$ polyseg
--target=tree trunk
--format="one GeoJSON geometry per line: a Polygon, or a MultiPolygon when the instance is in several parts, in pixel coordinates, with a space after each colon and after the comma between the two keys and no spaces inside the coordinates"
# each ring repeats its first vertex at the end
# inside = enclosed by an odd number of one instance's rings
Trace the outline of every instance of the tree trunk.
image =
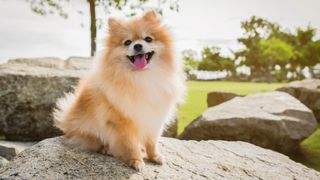
{"type": "Polygon", "coordinates": [[[287,80],[287,76],[288,72],[285,66],[286,65],[280,65],[280,81],[286,81],[287,80]]]}
{"type": "Polygon", "coordinates": [[[90,28],[91,38],[91,56],[94,56],[96,51],[96,37],[97,33],[96,24],[96,14],[95,10],[96,12],[95,5],[95,0],[89,0],[90,8],[90,20],[91,24],[90,28]]]}
{"type": "Polygon", "coordinates": [[[305,78],[303,72],[303,68],[304,70],[305,66],[300,66],[297,72],[297,79],[300,80],[304,79],[305,78]]]}

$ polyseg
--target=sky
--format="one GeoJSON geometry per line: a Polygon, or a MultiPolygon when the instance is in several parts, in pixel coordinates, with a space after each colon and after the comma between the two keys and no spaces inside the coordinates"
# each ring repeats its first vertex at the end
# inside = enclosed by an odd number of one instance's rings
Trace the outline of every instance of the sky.
{"type": "MultiPolygon", "coordinates": [[[[237,42],[237,38],[241,36],[243,32],[240,27],[241,22],[255,15],[280,24],[285,28],[291,30],[298,27],[306,27],[309,25],[318,29],[318,37],[320,37],[320,15],[319,10],[320,4],[320,0],[196,0],[179,0],[179,12],[165,11],[162,22],[168,26],[173,34],[176,46],[179,52],[185,49],[191,49],[199,51],[206,46],[218,46],[222,48],[222,53],[226,55],[230,55],[231,50],[235,50],[241,47],[237,42]]],[[[90,52],[89,12],[89,8],[87,4],[84,0],[72,0],[66,7],[69,13],[69,19],[64,19],[57,16],[41,16],[36,14],[31,11],[29,3],[25,0],[0,0],[0,62],[4,62],[10,59],[22,57],[38,57],[51,56],[65,58],[72,56],[89,56],[90,52]],[[76,12],[80,9],[85,13],[81,15],[76,12]]],[[[124,17],[123,13],[112,11],[108,15],[99,9],[98,16],[102,22],[107,22],[107,18],[111,16],[116,17],[124,17]]],[[[107,25],[103,23],[101,28],[98,33],[98,49],[102,48],[102,43],[107,31],[107,25]]]]}

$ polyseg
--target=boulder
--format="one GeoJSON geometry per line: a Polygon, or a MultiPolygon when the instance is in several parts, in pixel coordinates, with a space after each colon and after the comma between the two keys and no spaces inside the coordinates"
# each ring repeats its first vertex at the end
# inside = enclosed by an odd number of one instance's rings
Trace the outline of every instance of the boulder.
{"type": "Polygon", "coordinates": [[[305,79],[307,80],[299,81],[295,81],[288,84],[284,87],[277,89],[277,91],[281,91],[286,92],[295,97],[312,110],[318,122],[320,122],[320,79],[305,79]]]}
{"type": "Polygon", "coordinates": [[[7,141],[1,140],[0,143],[0,155],[8,160],[12,160],[14,157],[25,149],[35,144],[37,142],[23,142],[7,141]]]}
{"type": "Polygon", "coordinates": [[[0,177],[3,179],[316,179],[320,179],[320,173],[308,168],[303,165],[290,160],[287,156],[243,142],[209,141],[185,141],[169,138],[161,138],[160,145],[160,150],[166,159],[166,163],[161,166],[150,163],[146,163],[146,167],[142,172],[138,172],[129,167],[123,162],[112,157],[92,152],[84,151],[67,143],[63,137],[58,137],[45,140],[21,153],[12,161],[4,167],[0,169],[0,177]]]}
{"type": "Polygon", "coordinates": [[[7,140],[24,141],[36,141],[55,136],[61,135],[61,131],[54,127],[52,113],[56,100],[64,95],[64,93],[73,91],[80,77],[91,67],[92,59],[88,58],[72,57],[66,60],[62,60],[57,58],[47,58],[19,59],[11,60],[6,64],[0,65],[0,135],[4,135],[7,140]]]}
{"type": "Polygon", "coordinates": [[[263,147],[271,149],[284,153],[289,154],[297,150],[300,142],[314,132],[317,126],[315,118],[311,110],[309,109],[298,100],[286,93],[275,91],[274,92],[249,95],[245,97],[238,97],[226,102],[208,109],[199,117],[190,123],[185,129],[179,138],[190,140],[207,140],[211,139],[216,140],[245,141],[263,147]]]}
{"type": "Polygon", "coordinates": [[[233,93],[221,92],[209,92],[207,96],[207,103],[208,107],[216,106],[217,105],[230,100],[234,98],[235,97],[241,96],[233,93]]]}
{"type": "Polygon", "coordinates": [[[8,147],[6,146],[0,145],[0,157],[2,157],[11,160],[9,159],[13,159],[17,154],[17,153],[16,149],[12,147],[8,147]]]}
{"type": "Polygon", "coordinates": [[[63,65],[64,61],[52,58],[50,59],[39,59],[21,60],[11,61],[6,64],[0,65],[0,134],[2,134],[9,140],[35,141],[50,137],[56,136],[61,134],[61,132],[52,126],[53,122],[52,111],[58,98],[63,96],[65,92],[70,92],[77,83],[78,79],[86,70],[65,69],[63,65]]]}

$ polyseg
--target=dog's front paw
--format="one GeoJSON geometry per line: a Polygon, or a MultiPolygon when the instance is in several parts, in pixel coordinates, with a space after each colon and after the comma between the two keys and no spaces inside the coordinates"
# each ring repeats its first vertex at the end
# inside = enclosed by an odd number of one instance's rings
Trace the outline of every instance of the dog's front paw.
{"type": "Polygon", "coordinates": [[[142,171],[144,169],[145,163],[144,164],[143,160],[140,160],[134,159],[129,161],[129,166],[130,166],[136,170],[138,171],[142,171]]]}
{"type": "Polygon", "coordinates": [[[165,163],[163,162],[165,162],[163,157],[159,154],[156,155],[152,157],[150,157],[150,161],[151,161],[155,163],[161,165],[165,163]]]}

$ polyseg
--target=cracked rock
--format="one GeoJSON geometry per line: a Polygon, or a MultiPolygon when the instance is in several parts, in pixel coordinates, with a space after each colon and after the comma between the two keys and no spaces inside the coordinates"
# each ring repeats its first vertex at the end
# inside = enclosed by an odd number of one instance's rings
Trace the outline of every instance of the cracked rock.
{"type": "Polygon", "coordinates": [[[12,161],[0,170],[0,177],[3,179],[157,179],[251,179],[320,179],[320,174],[317,172],[291,160],[286,156],[276,152],[264,149],[248,143],[242,142],[212,141],[186,141],[169,138],[161,138],[159,145],[161,151],[167,162],[163,165],[157,165],[147,162],[145,168],[142,172],[138,172],[129,167],[123,162],[112,157],[87,151],[84,151],[67,143],[65,137],[58,137],[45,140],[27,149],[21,153],[12,161]]]}

